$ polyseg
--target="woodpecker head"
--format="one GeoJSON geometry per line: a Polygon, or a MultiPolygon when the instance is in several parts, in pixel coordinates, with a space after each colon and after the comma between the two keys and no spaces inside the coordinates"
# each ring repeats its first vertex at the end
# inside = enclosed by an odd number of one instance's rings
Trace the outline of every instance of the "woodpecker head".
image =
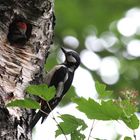
{"type": "Polygon", "coordinates": [[[26,23],[22,22],[18,22],[16,23],[17,27],[17,31],[18,29],[21,34],[22,35],[26,37],[27,25],[26,23]]]}
{"type": "Polygon", "coordinates": [[[61,48],[61,49],[65,55],[66,58],[64,64],[70,68],[71,68],[71,67],[75,69],[73,70],[77,69],[80,64],[80,58],[78,53],[74,51],[67,51],[63,48],[61,48]]]}
{"type": "Polygon", "coordinates": [[[27,23],[28,22],[22,19],[15,19],[9,26],[9,31],[7,37],[7,38],[10,43],[10,45],[21,47],[24,46],[29,39],[31,35],[32,28],[31,24],[27,23]]]}

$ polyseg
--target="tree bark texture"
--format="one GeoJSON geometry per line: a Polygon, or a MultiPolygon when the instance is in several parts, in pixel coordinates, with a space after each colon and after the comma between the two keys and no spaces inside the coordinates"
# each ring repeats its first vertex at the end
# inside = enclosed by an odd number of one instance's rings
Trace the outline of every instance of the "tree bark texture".
{"type": "Polygon", "coordinates": [[[53,4],[53,0],[0,0],[0,140],[31,140],[31,131],[29,128],[29,124],[31,119],[33,115],[31,110],[18,108],[10,108],[12,107],[7,108],[6,105],[9,101],[16,99],[23,99],[26,95],[25,90],[28,85],[32,83],[38,84],[42,83],[42,76],[44,72],[43,68],[51,42],[52,44],[53,31],[54,23],[53,4]],[[7,37],[9,26],[16,15],[22,15],[32,26],[32,31],[31,36],[29,40],[23,48],[19,48],[17,47],[11,46],[7,39],[7,37]]]}

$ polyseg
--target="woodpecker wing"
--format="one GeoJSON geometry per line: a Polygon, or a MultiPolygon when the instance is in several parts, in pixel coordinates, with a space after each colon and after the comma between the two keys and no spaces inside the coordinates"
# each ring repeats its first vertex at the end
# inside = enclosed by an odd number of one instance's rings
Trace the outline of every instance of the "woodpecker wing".
{"type": "Polygon", "coordinates": [[[46,78],[46,82],[48,85],[49,86],[53,86],[57,87],[59,83],[64,81],[65,79],[65,77],[68,71],[67,67],[64,65],[59,65],[55,66],[47,75],[46,78]]]}

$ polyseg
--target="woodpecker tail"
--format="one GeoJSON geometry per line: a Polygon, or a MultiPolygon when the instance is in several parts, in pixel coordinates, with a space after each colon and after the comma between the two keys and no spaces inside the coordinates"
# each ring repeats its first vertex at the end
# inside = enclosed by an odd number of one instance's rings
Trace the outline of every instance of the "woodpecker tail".
{"type": "Polygon", "coordinates": [[[47,103],[45,105],[45,101],[42,101],[42,105],[41,110],[38,111],[33,118],[30,124],[30,125],[31,131],[37,123],[42,116],[41,125],[43,123],[46,118],[47,118],[50,113],[58,104],[61,100],[63,98],[56,97],[58,98],[54,98],[47,103]]]}
{"type": "Polygon", "coordinates": [[[48,114],[52,111],[49,109],[48,104],[46,103],[46,101],[43,100],[41,100],[41,110],[38,111],[34,116],[30,124],[31,131],[34,128],[37,123],[40,120],[40,118],[42,118],[42,120],[41,120],[41,125],[48,116],[48,114]],[[42,110],[42,111],[41,111],[42,110]]]}
{"type": "Polygon", "coordinates": [[[32,120],[30,124],[30,126],[31,130],[32,130],[40,119],[42,116],[41,124],[42,124],[46,117],[47,117],[45,113],[45,117],[44,114],[44,113],[39,110],[35,115],[32,120]]]}

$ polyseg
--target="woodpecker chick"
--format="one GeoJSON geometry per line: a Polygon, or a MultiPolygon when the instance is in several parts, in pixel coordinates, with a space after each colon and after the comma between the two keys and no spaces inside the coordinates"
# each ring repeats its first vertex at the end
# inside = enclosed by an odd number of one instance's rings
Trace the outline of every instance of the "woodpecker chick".
{"type": "Polygon", "coordinates": [[[15,19],[9,26],[9,31],[7,37],[7,38],[10,43],[10,45],[14,46],[23,47],[29,39],[31,35],[32,28],[31,25],[23,20],[19,19],[15,19]]]}
{"type": "Polygon", "coordinates": [[[39,119],[42,117],[42,119],[41,123],[43,123],[44,119],[48,116],[46,114],[48,114],[56,107],[64,96],[71,86],[73,79],[75,70],[77,69],[80,64],[80,58],[78,53],[74,51],[67,51],[63,48],[61,48],[61,49],[65,55],[65,59],[64,63],[57,65],[49,72],[48,73],[46,77],[45,82],[49,87],[54,86],[56,88],[56,92],[54,98],[49,101],[47,103],[44,101],[41,102],[41,110],[42,110],[47,113],[43,113],[42,111],[38,111],[34,117],[30,125],[31,129],[35,126],[39,119]]]}

